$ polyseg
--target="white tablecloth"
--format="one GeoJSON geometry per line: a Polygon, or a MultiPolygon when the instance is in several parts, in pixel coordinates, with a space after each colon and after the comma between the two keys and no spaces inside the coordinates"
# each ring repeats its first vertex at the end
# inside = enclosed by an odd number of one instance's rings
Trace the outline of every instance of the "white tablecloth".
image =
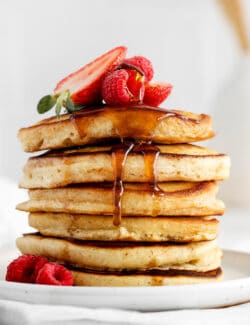
{"type": "Polygon", "coordinates": [[[0,300],[0,325],[28,325],[32,324],[55,325],[96,324],[148,324],[153,325],[157,324],[172,325],[212,325],[250,325],[250,303],[232,307],[220,309],[198,310],[183,310],[175,311],[153,312],[145,313],[133,311],[127,311],[111,309],[98,309],[82,308],[66,306],[32,305],[0,300]]]}
{"type": "MultiPolygon", "coordinates": [[[[153,324],[180,325],[185,324],[200,325],[213,324],[226,325],[231,324],[250,325],[250,303],[226,308],[202,310],[185,310],[154,312],[143,312],[127,311],[107,309],[96,309],[67,306],[36,305],[19,302],[0,300],[0,325],[44,324],[48,325],[53,324],[60,324],[64,325],[73,324],[153,324]]],[[[26,224],[27,219],[14,210],[15,204],[21,201],[25,198],[25,193],[17,189],[15,184],[10,183],[5,180],[0,180],[0,191],[2,198],[0,209],[0,247],[5,245],[9,242],[14,242],[16,236],[22,232],[29,229],[26,224]]],[[[250,252],[250,212],[236,208],[228,208],[226,215],[220,218],[221,222],[220,245],[225,248],[250,252]]]]}

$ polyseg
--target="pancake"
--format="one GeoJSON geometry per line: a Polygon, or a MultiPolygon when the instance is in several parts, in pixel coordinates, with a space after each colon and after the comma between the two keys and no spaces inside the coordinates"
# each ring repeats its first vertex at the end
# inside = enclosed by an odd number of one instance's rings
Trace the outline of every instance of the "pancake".
{"type": "MultiPolygon", "coordinates": [[[[159,183],[160,192],[155,192],[145,184],[125,183],[124,190],[121,201],[121,211],[123,216],[129,215],[136,216],[198,216],[219,215],[224,213],[224,205],[222,201],[216,199],[216,195],[218,188],[216,182],[200,182],[196,183],[182,182],[177,182],[159,183]]],[[[58,212],[82,214],[105,215],[112,215],[114,212],[114,193],[112,185],[90,184],[80,186],[51,189],[35,189],[29,190],[30,200],[18,205],[17,209],[30,212],[58,212]]]]}
{"type": "Polygon", "coordinates": [[[219,281],[223,278],[222,270],[220,268],[207,272],[193,272],[185,271],[179,272],[175,270],[163,272],[148,272],[140,273],[136,272],[128,274],[124,273],[99,273],[91,271],[78,271],[74,270],[72,271],[74,279],[74,285],[79,286],[147,286],[155,286],[172,285],[195,284],[210,282],[219,281]]]}
{"type": "MultiPolygon", "coordinates": [[[[24,168],[24,176],[19,185],[24,188],[50,188],[61,187],[75,183],[98,182],[113,182],[115,173],[112,161],[112,146],[105,146],[88,146],[76,149],[72,149],[48,152],[40,156],[29,159],[24,168]]],[[[156,172],[155,171],[157,182],[176,181],[192,181],[223,180],[229,176],[230,160],[228,156],[209,149],[188,144],[180,144],[178,145],[157,145],[160,153],[156,160],[155,166],[156,172]]],[[[141,152],[130,152],[127,157],[123,170],[123,182],[147,182],[147,169],[145,157],[141,152]]]]}
{"type": "Polygon", "coordinates": [[[19,250],[24,254],[30,254],[42,256],[76,268],[82,268],[99,271],[146,270],[156,269],[165,270],[184,270],[200,272],[205,272],[213,270],[220,267],[222,253],[217,245],[216,240],[182,244],[156,243],[111,242],[89,241],[79,241],[67,239],[60,239],[33,234],[29,234],[17,239],[16,243],[19,250]]]}
{"type": "Polygon", "coordinates": [[[108,138],[117,138],[122,139],[126,138],[135,139],[140,139],[148,142],[169,144],[174,143],[184,143],[204,140],[213,136],[210,116],[203,114],[197,114],[176,110],[167,110],[158,108],[139,105],[125,107],[110,107],[106,106],[97,108],[84,109],[77,112],[73,115],[66,114],[61,116],[60,119],[53,117],[43,120],[29,127],[20,129],[18,135],[23,147],[24,151],[31,152],[47,149],[52,149],[76,146],[81,145],[98,142],[108,138]]]}
{"type": "Polygon", "coordinates": [[[121,240],[126,241],[166,241],[183,242],[211,240],[216,238],[218,231],[218,221],[215,219],[207,220],[204,218],[186,217],[161,217],[153,219],[149,217],[124,217],[119,228],[113,225],[111,216],[98,216],[82,215],[59,213],[31,213],[29,216],[29,225],[39,231],[42,235],[56,237],[68,237],[80,240],[90,240],[113,241],[121,240]]]}

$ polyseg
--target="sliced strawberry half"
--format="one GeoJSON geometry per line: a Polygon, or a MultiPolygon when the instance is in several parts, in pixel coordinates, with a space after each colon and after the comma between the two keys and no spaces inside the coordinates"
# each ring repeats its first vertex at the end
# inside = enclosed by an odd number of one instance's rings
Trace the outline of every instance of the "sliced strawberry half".
{"type": "Polygon", "coordinates": [[[101,100],[101,88],[103,79],[108,71],[112,70],[114,66],[122,62],[126,55],[127,47],[121,46],[113,49],[109,51],[75,72],[69,75],[59,82],[53,92],[57,95],[68,90],[70,93],[71,99],[74,104],[83,105],[88,105],[100,102],[101,100]]]}

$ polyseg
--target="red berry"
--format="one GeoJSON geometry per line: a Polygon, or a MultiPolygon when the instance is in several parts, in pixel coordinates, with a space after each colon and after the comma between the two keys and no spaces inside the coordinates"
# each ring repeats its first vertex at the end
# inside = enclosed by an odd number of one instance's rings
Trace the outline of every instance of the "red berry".
{"type": "Polygon", "coordinates": [[[54,263],[46,263],[40,270],[38,273],[36,280],[37,285],[38,284],[57,285],[68,286],[72,286],[73,284],[73,276],[71,272],[61,265],[54,263]]]}
{"type": "Polygon", "coordinates": [[[48,260],[45,258],[40,257],[40,260],[39,258],[35,266],[34,273],[34,281],[33,281],[34,283],[40,270],[47,262],[48,264],[48,260]]]}
{"type": "Polygon", "coordinates": [[[138,68],[144,73],[146,80],[147,81],[148,81],[152,80],[154,73],[153,67],[151,61],[146,58],[142,56],[136,56],[123,60],[123,63],[125,63],[136,66],[138,68]]]}
{"type": "Polygon", "coordinates": [[[159,83],[153,83],[151,84],[146,84],[145,86],[145,90],[143,102],[148,105],[157,107],[158,106],[168,97],[171,92],[173,87],[171,84],[159,83]]]}
{"type": "Polygon", "coordinates": [[[140,73],[135,70],[131,69],[126,70],[124,69],[119,69],[112,72],[107,75],[103,82],[102,89],[102,94],[103,98],[107,104],[114,105],[125,105],[131,103],[136,103],[140,102],[143,96],[144,90],[144,77],[140,73]]]}
{"type": "Polygon", "coordinates": [[[72,73],[59,82],[56,87],[54,91],[55,94],[59,94],[65,90],[69,90],[71,94],[71,98],[74,103],[83,105],[87,105],[94,104],[101,100],[101,87],[103,79],[107,72],[112,70],[114,66],[120,63],[124,59],[126,52],[127,48],[123,46],[115,48],[104,54],[88,64],[77,71],[72,73]]]}
{"type": "Polygon", "coordinates": [[[38,272],[42,266],[49,261],[47,259],[43,257],[26,254],[21,256],[14,260],[8,265],[7,270],[6,277],[6,281],[20,282],[27,283],[34,283],[38,272]]]}

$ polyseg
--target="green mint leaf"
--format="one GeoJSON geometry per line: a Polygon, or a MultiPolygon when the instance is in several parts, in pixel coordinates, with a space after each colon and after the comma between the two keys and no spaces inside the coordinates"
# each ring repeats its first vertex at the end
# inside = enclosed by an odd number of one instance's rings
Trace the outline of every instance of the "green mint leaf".
{"type": "Polygon", "coordinates": [[[56,103],[56,99],[55,96],[51,95],[47,95],[43,97],[42,97],[38,103],[37,108],[38,113],[41,114],[45,113],[51,109],[55,104],[56,103]]]}

